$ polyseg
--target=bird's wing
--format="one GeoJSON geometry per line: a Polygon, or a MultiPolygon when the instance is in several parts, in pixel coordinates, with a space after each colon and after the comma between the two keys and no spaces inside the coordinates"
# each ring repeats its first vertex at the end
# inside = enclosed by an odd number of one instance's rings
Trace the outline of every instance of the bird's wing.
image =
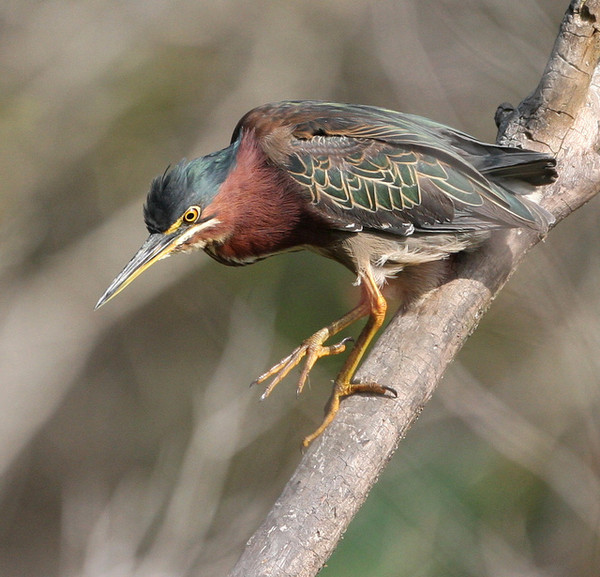
{"type": "Polygon", "coordinates": [[[269,157],[290,175],[309,196],[313,208],[338,228],[354,231],[368,228],[404,235],[417,231],[439,232],[458,230],[480,230],[498,227],[523,226],[540,228],[544,225],[533,204],[492,183],[467,160],[456,151],[456,139],[461,133],[428,120],[378,108],[305,101],[280,103],[255,109],[239,123],[236,133],[245,128],[255,130],[269,157]]]}

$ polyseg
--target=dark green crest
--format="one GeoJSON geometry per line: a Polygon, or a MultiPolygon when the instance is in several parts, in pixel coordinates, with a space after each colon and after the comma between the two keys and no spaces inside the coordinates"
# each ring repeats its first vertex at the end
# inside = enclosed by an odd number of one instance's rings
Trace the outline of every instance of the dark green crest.
{"type": "Polygon", "coordinates": [[[203,208],[209,205],[218,192],[220,187],[227,177],[231,170],[235,165],[235,157],[239,143],[234,143],[227,148],[189,162],[184,159],[171,169],[167,169],[163,175],[154,179],[151,185],[144,208],[144,219],[149,233],[161,233],[167,230],[183,213],[189,206],[196,205],[203,208]]]}

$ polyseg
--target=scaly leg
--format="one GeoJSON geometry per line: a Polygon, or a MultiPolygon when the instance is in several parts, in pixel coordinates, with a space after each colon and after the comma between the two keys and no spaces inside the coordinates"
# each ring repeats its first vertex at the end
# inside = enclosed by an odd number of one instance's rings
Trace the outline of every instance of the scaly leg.
{"type": "Polygon", "coordinates": [[[361,276],[361,284],[363,288],[363,303],[366,307],[369,320],[361,332],[341,371],[336,378],[331,396],[327,405],[324,420],[317,430],[303,440],[303,446],[308,447],[310,443],[322,433],[333,420],[339,409],[341,398],[357,393],[364,392],[373,394],[384,395],[389,392],[396,397],[396,393],[392,388],[374,383],[351,383],[352,378],[358,367],[363,356],[371,341],[384,322],[387,307],[387,303],[370,274],[366,273],[361,276]]]}
{"type": "Polygon", "coordinates": [[[335,381],[333,390],[327,406],[324,421],[316,431],[304,439],[303,443],[306,447],[330,424],[338,410],[341,398],[359,392],[365,392],[384,395],[389,392],[395,395],[394,389],[373,383],[354,383],[350,382],[369,344],[383,323],[385,316],[387,304],[370,273],[362,273],[361,278],[363,293],[360,304],[335,322],[312,335],[290,354],[257,379],[252,384],[260,384],[272,378],[260,399],[265,399],[280,382],[306,357],[297,387],[298,395],[302,392],[310,371],[319,358],[340,353],[346,350],[347,338],[336,344],[328,346],[323,345],[327,340],[363,317],[369,315],[369,320],[363,329],[335,381]]]}

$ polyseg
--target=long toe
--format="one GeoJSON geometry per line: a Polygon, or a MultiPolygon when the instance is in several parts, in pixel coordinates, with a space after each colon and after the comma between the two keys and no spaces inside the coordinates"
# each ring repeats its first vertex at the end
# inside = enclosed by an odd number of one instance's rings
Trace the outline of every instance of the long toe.
{"type": "Polygon", "coordinates": [[[339,386],[339,392],[340,396],[349,396],[358,393],[362,393],[385,396],[389,393],[394,398],[398,397],[396,390],[391,387],[372,382],[366,383],[342,383],[338,386],[336,382],[336,390],[339,386]]]}

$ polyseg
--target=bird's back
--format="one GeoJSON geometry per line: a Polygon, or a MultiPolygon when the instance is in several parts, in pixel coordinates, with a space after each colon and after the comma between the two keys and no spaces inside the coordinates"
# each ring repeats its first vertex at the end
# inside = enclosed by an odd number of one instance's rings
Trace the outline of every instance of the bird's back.
{"type": "Polygon", "coordinates": [[[553,219],[547,211],[523,196],[537,186],[551,183],[556,177],[554,158],[544,153],[483,143],[464,133],[424,118],[375,107],[314,101],[286,101],[258,107],[246,114],[237,125],[232,140],[237,140],[243,133],[252,132],[260,143],[267,156],[298,183],[317,212],[329,218],[333,226],[352,231],[367,229],[406,236],[416,232],[438,233],[524,226],[545,232],[553,219]]]}

